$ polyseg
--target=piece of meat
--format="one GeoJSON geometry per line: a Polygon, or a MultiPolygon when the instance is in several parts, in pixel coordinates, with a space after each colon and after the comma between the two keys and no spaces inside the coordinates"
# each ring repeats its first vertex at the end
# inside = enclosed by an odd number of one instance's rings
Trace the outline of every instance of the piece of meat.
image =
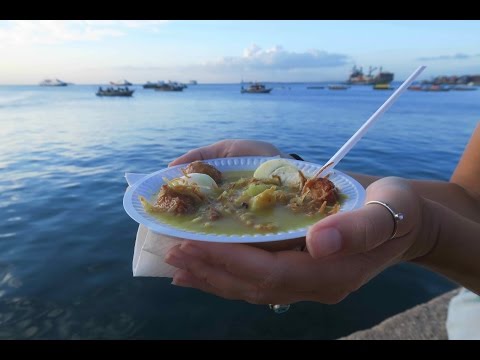
{"type": "Polygon", "coordinates": [[[163,185],[159,193],[156,204],[153,207],[159,210],[167,212],[175,214],[175,215],[192,213],[196,211],[198,202],[194,197],[186,194],[179,193],[167,185],[163,185]]]}
{"type": "Polygon", "coordinates": [[[208,175],[218,184],[221,182],[222,178],[222,173],[212,165],[205,163],[201,161],[195,161],[191,163],[184,169],[187,174],[194,173],[202,173],[208,175]]]}
{"type": "Polygon", "coordinates": [[[308,192],[308,196],[315,200],[327,201],[327,205],[331,205],[335,204],[338,200],[338,195],[334,184],[329,179],[325,178],[314,178],[308,180],[305,184],[301,194],[308,192]]]}

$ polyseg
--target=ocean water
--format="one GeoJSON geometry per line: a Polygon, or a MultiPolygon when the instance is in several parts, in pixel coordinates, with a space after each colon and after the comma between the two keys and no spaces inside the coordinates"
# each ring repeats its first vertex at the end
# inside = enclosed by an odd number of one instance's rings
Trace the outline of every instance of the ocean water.
{"type": "MultiPolygon", "coordinates": [[[[225,300],[196,290],[173,287],[168,279],[132,277],[131,264],[137,225],[123,210],[122,199],[126,187],[124,172],[152,172],[165,167],[172,160],[190,149],[226,138],[248,138],[270,141],[286,152],[295,152],[309,161],[323,163],[343,144],[389,95],[389,91],[375,91],[368,87],[354,87],[346,91],[306,90],[306,84],[276,84],[270,95],[240,94],[238,85],[192,85],[182,93],[162,93],[137,87],[133,98],[99,98],[94,95],[97,86],[69,86],[65,88],[49,88],[34,86],[0,86],[0,334],[1,339],[333,339],[376,324],[384,319],[455,287],[446,279],[411,264],[390,268],[339,304],[329,305],[307,302],[295,304],[289,312],[278,316],[265,306],[225,300]]],[[[338,166],[339,170],[427,179],[448,180],[480,116],[480,91],[434,93],[406,92],[338,166]]]]}

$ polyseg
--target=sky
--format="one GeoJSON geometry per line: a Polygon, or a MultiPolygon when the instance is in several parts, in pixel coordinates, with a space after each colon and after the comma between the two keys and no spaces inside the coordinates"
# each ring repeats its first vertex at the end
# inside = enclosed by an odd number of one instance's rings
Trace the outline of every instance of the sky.
{"type": "Polygon", "coordinates": [[[480,20],[443,21],[437,20],[384,21],[380,20],[280,20],[224,20],[190,20],[180,21],[158,20],[0,20],[0,84],[36,84],[49,77],[78,84],[102,84],[123,79],[136,83],[163,80],[186,82],[193,79],[201,83],[237,83],[241,81],[342,81],[347,79],[353,66],[380,67],[395,74],[395,80],[403,80],[420,65],[427,65],[427,69],[422,75],[422,80],[442,75],[480,74],[480,20]]]}

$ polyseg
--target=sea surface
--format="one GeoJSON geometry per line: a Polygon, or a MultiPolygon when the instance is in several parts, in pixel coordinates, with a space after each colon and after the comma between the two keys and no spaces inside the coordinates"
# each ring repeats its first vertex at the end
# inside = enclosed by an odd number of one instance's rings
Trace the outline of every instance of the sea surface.
{"type": "MultiPolygon", "coordinates": [[[[137,225],[123,210],[122,199],[126,186],[124,172],[152,172],[166,167],[169,162],[190,149],[228,138],[248,138],[270,141],[285,152],[300,154],[306,160],[323,164],[392,93],[362,86],[336,91],[326,89],[308,90],[306,84],[275,84],[271,94],[240,94],[239,84],[190,86],[182,93],[157,92],[136,86],[133,98],[100,98],[95,96],[96,86],[76,85],[60,88],[32,86],[0,86],[0,339],[333,339],[373,326],[386,318],[452,289],[456,286],[442,277],[412,265],[400,265],[389,269],[336,306],[309,302],[297,303],[285,314],[277,315],[264,306],[226,300],[195,290],[172,286],[167,278],[133,278],[131,265],[137,225]]],[[[338,166],[338,170],[426,179],[448,180],[480,116],[480,91],[452,92],[406,92],[338,166]]]]}

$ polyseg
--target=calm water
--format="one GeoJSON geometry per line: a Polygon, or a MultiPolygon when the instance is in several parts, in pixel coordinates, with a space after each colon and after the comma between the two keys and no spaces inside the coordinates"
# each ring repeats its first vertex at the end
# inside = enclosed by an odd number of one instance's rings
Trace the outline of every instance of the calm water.
{"type": "MultiPolygon", "coordinates": [[[[304,83],[276,87],[270,95],[240,95],[238,85],[193,85],[183,93],[158,93],[137,87],[133,98],[98,98],[94,96],[95,86],[70,86],[66,88],[0,87],[0,287],[0,338],[46,338],[225,339],[335,338],[372,326],[385,318],[445,292],[453,287],[447,280],[414,266],[404,265],[391,268],[338,305],[298,303],[286,314],[278,316],[263,306],[225,300],[193,290],[173,287],[167,279],[132,278],[131,264],[137,224],[127,216],[122,207],[122,198],[125,187],[124,172],[151,172],[166,167],[171,160],[190,149],[226,138],[250,138],[270,141],[286,152],[296,152],[312,162],[325,162],[387,97],[390,93],[365,87],[352,88],[346,91],[307,90],[304,83]]],[[[344,160],[339,169],[377,174],[445,180],[449,177],[480,115],[480,91],[472,92],[425,93],[407,92],[344,160]]]]}

